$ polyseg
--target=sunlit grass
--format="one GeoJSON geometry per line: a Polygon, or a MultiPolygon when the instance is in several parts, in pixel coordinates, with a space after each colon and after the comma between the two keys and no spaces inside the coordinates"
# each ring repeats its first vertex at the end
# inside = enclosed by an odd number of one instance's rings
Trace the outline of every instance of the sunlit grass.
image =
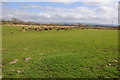
{"type": "Polygon", "coordinates": [[[3,48],[6,50],[3,50],[3,77],[6,78],[57,78],[114,78],[118,77],[118,72],[117,70],[118,66],[116,61],[118,58],[118,31],[116,30],[104,30],[84,29],[85,30],[78,29],[58,31],[54,30],[50,31],[40,31],[42,32],[34,31],[20,32],[17,30],[21,27],[9,26],[3,26],[3,48]],[[14,64],[9,64],[10,60],[11,61],[15,59],[16,59],[20,60],[16,63],[14,64]],[[24,61],[23,59],[27,57],[31,57],[32,58],[28,61],[24,61]],[[23,72],[18,74],[17,70],[23,70],[23,72]],[[28,49],[29,50],[24,50],[24,49],[28,49]],[[15,71],[10,71],[13,70],[15,71]]]}

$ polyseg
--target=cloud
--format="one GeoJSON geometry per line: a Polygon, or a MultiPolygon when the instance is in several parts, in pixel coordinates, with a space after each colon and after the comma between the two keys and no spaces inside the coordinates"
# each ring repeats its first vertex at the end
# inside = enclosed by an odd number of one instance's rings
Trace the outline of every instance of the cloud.
{"type": "Polygon", "coordinates": [[[29,5],[23,6],[24,7],[20,10],[7,9],[3,9],[3,18],[8,19],[15,17],[19,18],[26,21],[31,21],[43,23],[63,23],[61,22],[66,23],[88,23],[105,24],[111,24],[111,23],[113,20],[115,25],[116,24],[118,23],[118,7],[116,6],[110,6],[106,4],[107,5],[102,5],[92,8],[87,7],[89,6],[80,6],[73,9],[53,7],[49,6],[43,6],[37,5],[31,4],[33,5],[29,5]],[[36,9],[41,12],[30,12],[28,11],[32,9],[36,9]]]}
{"type": "Polygon", "coordinates": [[[95,6],[93,5],[100,6],[110,6],[117,7],[118,6],[118,2],[84,2],[85,5],[89,5],[93,6],[91,5],[95,6]]]}

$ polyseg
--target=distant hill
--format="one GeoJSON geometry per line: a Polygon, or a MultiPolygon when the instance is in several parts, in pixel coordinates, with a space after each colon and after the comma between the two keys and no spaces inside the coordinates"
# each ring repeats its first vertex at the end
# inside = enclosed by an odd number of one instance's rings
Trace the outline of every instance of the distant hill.
{"type": "Polygon", "coordinates": [[[120,27],[120,26],[116,25],[104,24],[99,24],[85,23],[71,23],[73,22],[69,23],[62,23],[64,22],[60,23],[42,23],[38,22],[40,23],[34,22],[27,22],[20,20],[16,18],[12,18],[11,20],[3,20],[1,21],[3,25],[4,24],[15,24],[13,25],[17,24],[28,25],[44,25],[57,26],[73,26],[86,27],[120,27]]]}

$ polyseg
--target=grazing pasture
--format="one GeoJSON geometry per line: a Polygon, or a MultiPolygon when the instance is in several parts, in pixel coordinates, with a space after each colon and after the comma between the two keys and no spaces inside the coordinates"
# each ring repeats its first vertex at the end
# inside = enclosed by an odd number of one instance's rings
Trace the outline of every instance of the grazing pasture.
{"type": "Polygon", "coordinates": [[[47,31],[37,31],[31,30],[24,32],[19,31],[20,26],[3,26],[3,38],[2,42],[3,46],[2,52],[3,58],[2,63],[3,67],[3,78],[116,78],[119,76],[118,73],[118,30],[108,30],[88,29],[80,29],[64,30],[60,30],[58,31],[54,29],[47,31]]]}

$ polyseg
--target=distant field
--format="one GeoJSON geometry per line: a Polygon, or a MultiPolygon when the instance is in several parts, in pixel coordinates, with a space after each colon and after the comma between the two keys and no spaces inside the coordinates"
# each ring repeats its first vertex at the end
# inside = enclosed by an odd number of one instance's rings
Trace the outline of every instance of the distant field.
{"type": "Polygon", "coordinates": [[[45,31],[30,31],[22,32],[18,31],[20,27],[18,26],[3,26],[3,77],[6,78],[117,78],[118,76],[118,47],[118,30],[103,30],[91,29],[87,29],[81,30],[83,29],[64,30],[56,31],[57,30],[45,31]],[[15,59],[19,59],[17,60],[19,61],[14,64],[9,64],[10,60],[11,61],[15,59]],[[31,57],[32,58],[28,61],[22,60],[27,57],[31,57]],[[18,72],[18,70],[20,71],[22,72],[18,72]]]}

